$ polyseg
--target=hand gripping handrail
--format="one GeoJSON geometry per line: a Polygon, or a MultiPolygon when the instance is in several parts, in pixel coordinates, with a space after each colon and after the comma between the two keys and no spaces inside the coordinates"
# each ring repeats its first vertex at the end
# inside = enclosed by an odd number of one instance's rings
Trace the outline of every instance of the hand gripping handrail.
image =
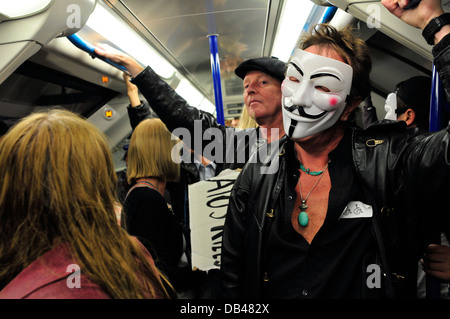
{"type": "Polygon", "coordinates": [[[77,34],[73,34],[67,37],[67,39],[73,44],[80,49],[86,52],[94,58],[98,58],[103,61],[120,70],[129,74],[128,70],[124,67],[102,56],[98,55],[95,51],[95,46],[94,46],[83,39],[78,35],[77,34]]]}

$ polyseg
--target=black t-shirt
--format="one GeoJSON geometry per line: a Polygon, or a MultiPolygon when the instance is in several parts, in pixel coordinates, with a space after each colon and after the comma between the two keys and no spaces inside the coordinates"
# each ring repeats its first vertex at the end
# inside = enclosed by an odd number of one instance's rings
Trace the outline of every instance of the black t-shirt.
{"type": "Polygon", "coordinates": [[[330,155],[329,172],[332,186],[330,191],[327,215],[324,223],[310,244],[292,226],[291,217],[294,207],[296,196],[295,188],[299,177],[299,163],[295,156],[293,144],[287,152],[288,162],[284,188],[280,195],[277,205],[276,216],[269,233],[267,247],[267,269],[269,276],[269,281],[265,284],[264,295],[269,298],[367,298],[376,292],[376,288],[368,288],[367,277],[372,274],[372,267],[368,270],[367,266],[375,262],[376,245],[371,233],[371,218],[367,217],[367,211],[371,209],[364,205],[364,201],[362,189],[358,184],[352,162],[351,141],[351,135],[347,133],[336,149],[330,155]],[[352,211],[346,210],[347,205],[352,202],[349,206],[352,211]],[[364,209],[366,214],[361,213],[358,209],[364,209]]]}
{"type": "Polygon", "coordinates": [[[181,256],[183,247],[182,230],[180,223],[177,222],[172,212],[170,211],[164,198],[158,191],[148,187],[135,187],[128,195],[125,201],[124,207],[126,228],[130,234],[137,237],[151,253],[153,258],[157,261],[161,261],[172,266],[177,266],[181,256]]]}

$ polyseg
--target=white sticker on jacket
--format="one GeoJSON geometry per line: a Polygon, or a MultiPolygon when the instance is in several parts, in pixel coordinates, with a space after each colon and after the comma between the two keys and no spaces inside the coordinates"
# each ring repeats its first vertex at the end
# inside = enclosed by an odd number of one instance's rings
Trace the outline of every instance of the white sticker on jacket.
{"type": "Polygon", "coordinates": [[[372,206],[362,203],[364,202],[356,201],[352,201],[348,203],[348,204],[345,208],[340,217],[340,219],[349,218],[368,218],[372,217],[373,213],[373,211],[372,206]]]}

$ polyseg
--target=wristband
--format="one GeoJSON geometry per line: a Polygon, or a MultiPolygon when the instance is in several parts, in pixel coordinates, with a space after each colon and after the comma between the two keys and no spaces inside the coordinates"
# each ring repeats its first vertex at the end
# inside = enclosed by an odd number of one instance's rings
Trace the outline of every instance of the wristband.
{"type": "Polygon", "coordinates": [[[429,45],[433,45],[434,43],[434,37],[437,32],[445,25],[450,24],[450,13],[444,13],[438,17],[431,19],[429,23],[427,25],[423,30],[422,35],[425,39],[426,41],[429,45]]]}

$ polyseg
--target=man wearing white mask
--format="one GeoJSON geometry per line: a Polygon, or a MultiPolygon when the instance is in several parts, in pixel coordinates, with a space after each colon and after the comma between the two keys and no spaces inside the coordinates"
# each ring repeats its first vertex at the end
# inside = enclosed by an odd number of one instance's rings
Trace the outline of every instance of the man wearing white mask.
{"type": "MultiPolygon", "coordinates": [[[[384,119],[389,120],[396,120],[406,122],[407,127],[418,127],[426,131],[429,131],[429,122],[431,93],[432,82],[430,77],[426,76],[414,76],[398,83],[395,88],[394,92],[388,94],[386,99],[384,108],[386,112],[384,119]]],[[[377,121],[377,115],[375,109],[372,104],[370,98],[366,98],[363,110],[363,122],[365,128],[377,121]]]]}
{"type": "Polygon", "coordinates": [[[447,202],[444,195],[450,184],[450,163],[445,159],[450,151],[448,130],[443,130],[426,139],[416,130],[407,130],[403,122],[382,123],[364,131],[351,126],[353,111],[369,94],[371,61],[366,44],[352,35],[352,29],[337,30],[327,25],[320,25],[302,39],[289,62],[282,88],[282,105],[284,128],[288,140],[280,147],[278,174],[265,175],[259,174],[261,163],[248,163],[236,181],[231,196],[223,234],[221,265],[222,277],[221,286],[222,296],[226,298],[357,298],[416,297],[416,264],[426,244],[428,232],[436,225],[450,227],[450,218],[433,209],[447,202]],[[412,198],[406,201],[404,197],[411,194],[412,198]]]}
{"type": "Polygon", "coordinates": [[[289,64],[286,75],[286,81],[283,82],[282,90],[283,98],[282,100],[283,106],[287,111],[283,112],[285,130],[289,136],[294,136],[300,138],[313,135],[330,127],[339,119],[349,97],[352,80],[352,67],[344,62],[319,56],[316,54],[298,49],[296,49],[289,64]]]}

